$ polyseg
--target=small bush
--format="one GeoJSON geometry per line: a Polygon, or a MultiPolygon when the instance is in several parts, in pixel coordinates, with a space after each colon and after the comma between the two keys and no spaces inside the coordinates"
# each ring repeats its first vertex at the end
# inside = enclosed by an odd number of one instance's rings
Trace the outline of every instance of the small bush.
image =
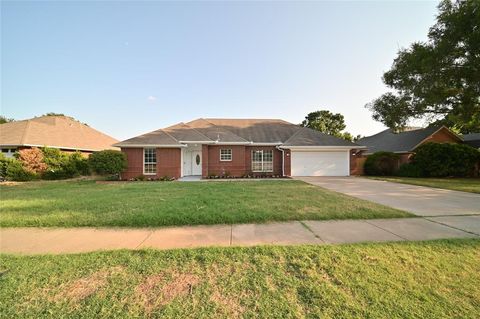
{"type": "Polygon", "coordinates": [[[427,143],[416,148],[416,153],[413,158],[413,162],[417,165],[425,177],[445,177],[449,176],[462,177],[469,176],[473,174],[476,165],[480,160],[480,151],[470,146],[464,144],[442,143],[427,143]]]}
{"type": "Polygon", "coordinates": [[[56,171],[60,170],[65,166],[68,159],[68,155],[65,153],[60,151],[59,149],[46,147],[42,147],[41,150],[43,154],[43,159],[44,163],[48,166],[48,170],[52,170],[56,171]]]}
{"type": "Polygon", "coordinates": [[[42,150],[44,157],[44,161],[49,168],[42,173],[42,178],[50,180],[64,179],[76,177],[81,175],[85,176],[90,174],[90,169],[88,161],[80,152],[70,153],[72,154],[64,153],[57,149],[44,147],[42,150]]]}
{"type": "Polygon", "coordinates": [[[105,150],[97,152],[90,155],[89,159],[89,163],[92,170],[98,174],[103,175],[107,175],[120,174],[123,170],[127,168],[127,162],[126,155],[120,151],[110,150],[105,150]]]}
{"type": "Polygon", "coordinates": [[[12,160],[13,159],[8,158],[2,153],[0,153],[0,177],[5,178],[6,178],[6,174],[7,168],[9,164],[12,160]]]}
{"type": "Polygon", "coordinates": [[[423,177],[424,174],[418,165],[414,163],[406,163],[401,165],[396,173],[397,176],[406,177],[423,177]]]}
{"type": "Polygon", "coordinates": [[[397,169],[399,156],[391,152],[377,152],[368,156],[365,162],[364,166],[364,170],[366,175],[379,176],[388,176],[392,175],[397,169]]]}
{"type": "Polygon", "coordinates": [[[30,181],[36,179],[38,176],[33,172],[25,169],[20,161],[13,159],[8,162],[6,166],[5,179],[15,181],[30,181]]]}
{"type": "Polygon", "coordinates": [[[88,159],[83,156],[80,152],[76,152],[72,154],[71,154],[69,158],[69,162],[74,168],[77,174],[84,176],[90,175],[90,168],[89,164],[88,159]]]}

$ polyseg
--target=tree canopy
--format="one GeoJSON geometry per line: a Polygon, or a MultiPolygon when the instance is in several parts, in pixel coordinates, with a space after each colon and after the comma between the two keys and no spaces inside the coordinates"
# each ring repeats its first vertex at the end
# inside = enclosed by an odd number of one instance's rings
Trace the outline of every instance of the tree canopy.
{"type": "Polygon", "coordinates": [[[480,1],[472,0],[462,0],[453,2],[445,0],[438,5],[439,13],[435,23],[429,30],[427,42],[415,42],[409,48],[400,50],[390,70],[383,74],[383,82],[396,92],[386,93],[366,105],[373,113],[373,118],[393,129],[403,129],[411,119],[425,119],[428,123],[443,124],[461,133],[480,132],[480,1]]]}
{"type": "Polygon", "coordinates": [[[307,115],[300,125],[306,127],[319,131],[323,133],[338,137],[351,141],[357,140],[360,136],[354,137],[348,132],[342,132],[346,127],[343,114],[337,113],[335,114],[327,110],[321,110],[312,112],[307,115]]]}

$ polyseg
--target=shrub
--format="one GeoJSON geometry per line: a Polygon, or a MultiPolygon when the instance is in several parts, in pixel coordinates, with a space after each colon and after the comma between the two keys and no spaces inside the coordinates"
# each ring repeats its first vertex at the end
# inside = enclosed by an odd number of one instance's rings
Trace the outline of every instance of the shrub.
{"type": "Polygon", "coordinates": [[[15,159],[10,159],[7,163],[5,171],[5,177],[7,180],[18,181],[28,181],[33,180],[37,178],[37,175],[33,172],[25,169],[20,161],[15,159]]]}
{"type": "Polygon", "coordinates": [[[44,162],[48,165],[48,169],[43,172],[42,178],[51,180],[72,178],[77,176],[90,174],[90,168],[87,159],[82,156],[80,152],[76,152],[71,154],[65,153],[57,149],[44,147],[42,150],[44,158],[44,162]]]}
{"type": "Polygon", "coordinates": [[[16,158],[20,161],[22,165],[25,170],[34,173],[40,173],[46,170],[48,166],[44,162],[44,158],[43,154],[41,150],[37,148],[31,148],[29,149],[25,149],[19,150],[16,154],[16,158]]]}
{"type": "Polygon", "coordinates": [[[420,168],[416,163],[406,163],[401,165],[396,173],[397,176],[406,177],[423,177],[424,175],[423,171],[420,168]]]}
{"type": "Polygon", "coordinates": [[[387,176],[392,175],[396,170],[398,166],[398,162],[399,156],[391,152],[377,152],[368,156],[365,162],[364,167],[365,175],[382,176],[387,176]]]}
{"type": "Polygon", "coordinates": [[[59,149],[46,147],[42,147],[41,150],[43,154],[43,159],[45,164],[47,164],[49,170],[53,170],[56,171],[60,170],[65,166],[68,159],[68,155],[65,153],[60,151],[59,149]]]}
{"type": "Polygon", "coordinates": [[[7,168],[9,164],[12,160],[12,159],[5,157],[6,156],[2,153],[0,153],[0,177],[6,178],[6,174],[7,168]]]}
{"type": "Polygon", "coordinates": [[[464,144],[442,143],[427,143],[417,148],[413,161],[420,169],[425,176],[430,177],[442,177],[451,176],[462,177],[472,175],[475,167],[475,166],[480,160],[480,151],[474,148],[464,144]]]}
{"type": "Polygon", "coordinates": [[[89,160],[89,164],[93,171],[99,174],[104,175],[110,174],[111,175],[116,174],[120,174],[123,170],[127,168],[127,160],[125,154],[119,151],[111,150],[105,150],[97,152],[90,155],[89,160]]]}
{"type": "Polygon", "coordinates": [[[80,152],[75,152],[70,155],[69,158],[70,165],[71,165],[75,168],[76,173],[83,176],[90,175],[90,168],[89,164],[88,159],[83,156],[80,152]]]}

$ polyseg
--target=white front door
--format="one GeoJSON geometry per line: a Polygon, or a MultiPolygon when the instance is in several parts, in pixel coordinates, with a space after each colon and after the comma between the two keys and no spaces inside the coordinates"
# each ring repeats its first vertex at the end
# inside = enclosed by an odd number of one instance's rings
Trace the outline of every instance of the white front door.
{"type": "Polygon", "coordinates": [[[201,152],[199,151],[195,151],[191,152],[192,156],[191,155],[192,175],[202,175],[202,169],[201,156],[201,152]]]}
{"type": "Polygon", "coordinates": [[[186,149],[188,150],[184,150],[183,157],[183,176],[200,175],[202,175],[202,154],[201,150],[190,150],[186,149]]]}

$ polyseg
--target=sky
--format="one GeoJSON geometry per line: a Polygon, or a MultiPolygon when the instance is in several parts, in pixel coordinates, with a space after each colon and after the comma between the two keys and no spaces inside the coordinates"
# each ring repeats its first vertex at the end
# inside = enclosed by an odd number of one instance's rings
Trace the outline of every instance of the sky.
{"type": "Polygon", "coordinates": [[[365,104],[389,90],[381,81],[382,74],[389,69],[398,51],[416,41],[426,41],[429,27],[434,25],[437,2],[404,1],[350,2],[163,2],[155,1],[51,2],[1,1],[1,115],[20,120],[50,112],[64,113],[120,140],[174,124],[198,118],[278,118],[299,124],[309,112],[324,109],[343,114],[349,133],[367,136],[385,129],[382,124],[373,120],[365,104]]]}

